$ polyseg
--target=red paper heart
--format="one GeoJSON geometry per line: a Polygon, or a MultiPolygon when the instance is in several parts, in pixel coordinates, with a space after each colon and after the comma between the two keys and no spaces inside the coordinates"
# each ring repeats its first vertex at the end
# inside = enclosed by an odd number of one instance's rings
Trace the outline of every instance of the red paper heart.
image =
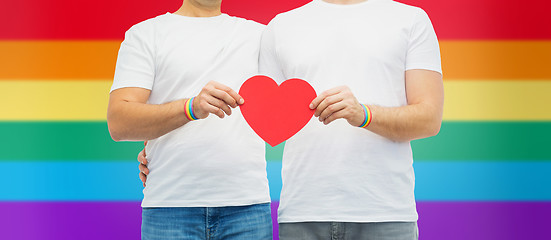
{"type": "Polygon", "coordinates": [[[279,87],[274,80],[269,77],[260,75],[252,77],[243,83],[238,93],[244,98],[245,103],[239,107],[245,119],[252,129],[266,142],[272,146],[276,146],[294,135],[306,125],[315,112],[308,107],[311,102],[316,96],[316,93],[309,83],[300,79],[291,79],[284,81],[279,87]]]}

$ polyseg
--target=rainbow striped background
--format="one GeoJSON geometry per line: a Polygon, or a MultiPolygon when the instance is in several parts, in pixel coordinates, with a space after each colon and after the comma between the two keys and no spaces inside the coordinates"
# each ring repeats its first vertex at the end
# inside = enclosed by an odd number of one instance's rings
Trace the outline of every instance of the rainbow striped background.
{"type": "MultiPolygon", "coordinates": [[[[20,0],[2,2],[0,18],[0,88],[4,91],[0,96],[0,179],[6,184],[0,194],[0,239],[139,239],[140,234],[142,189],[138,176],[136,156],[143,143],[114,143],[109,136],[105,119],[109,88],[111,83],[118,49],[126,30],[135,23],[178,8],[182,0],[103,0],[85,1],[63,0],[20,0]]],[[[421,239],[471,240],[475,239],[550,239],[551,213],[551,44],[551,3],[544,0],[523,1],[483,0],[407,0],[403,2],[424,8],[430,15],[440,40],[446,95],[443,126],[439,136],[413,142],[416,176],[416,191],[421,239]]],[[[223,0],[223,12],[267,23],[276,14],[302,5],[309,0],[223,0]]],[[[267,147],[268,171],[274,210],[278,204],[281,183],[280,174],[282,145],[274,148],[267,147]]]]}

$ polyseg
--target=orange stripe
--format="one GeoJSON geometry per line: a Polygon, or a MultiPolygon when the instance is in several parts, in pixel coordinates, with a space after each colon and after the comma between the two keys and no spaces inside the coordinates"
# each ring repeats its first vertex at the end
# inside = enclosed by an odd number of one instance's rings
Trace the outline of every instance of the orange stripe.
{"type": "Polygon", "coordinates": [[[512,79],[551,80],[551,41],[440,41],[444,78],[449,79],[497,80],[512,79]]]}
{"type": "Polygon", "coordinates": [[[42,79],[46,80],[53,79],[57,80],[94,79],[104,79],[113,77],[118,49],[120,45],[120,41],[2,41],[0,44],[0,65],[3,69],[0,73],[0,79],[30,79],[37,80],[42,79]]]}
{"type": "MultiPolygon", "coordinates": [[[[0,65],[3,69],[0,73],[0,79],[14,80],[19,79],[47,80],[104,79],[111,79],[113,75],[120,41],[0,41],[0,65]]],[[[445,79],[477,80],[481,79],[488,80],[521,80],[525,79],[538,80],[551,80],[551,71],[548,70],[551,65],[551,41],[441,41],[442,62],[445,79]]]]}

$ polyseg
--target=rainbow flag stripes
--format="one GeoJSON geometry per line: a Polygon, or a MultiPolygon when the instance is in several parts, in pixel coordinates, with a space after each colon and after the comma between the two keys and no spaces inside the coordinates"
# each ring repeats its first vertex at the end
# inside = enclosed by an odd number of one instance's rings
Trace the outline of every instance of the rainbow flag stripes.
{"type": "MultiPolygon", "coordinates": [[[[0,194],[0,238],[24,240],[39,239],[140,239],[142,185],[139,180],[136,156],[144,143],[115,143],[110,138],[106,122],[106,108],[118,50],[126,30],[135,23],[178,8],[182,0],[150,1],[97,0],[93,1],[45,0],[5,1],[0,19],[0,107],[0,170],[4,186],[0,194]]],[[[444,75],[445,97],[444,121],[439,136],[413,142],[416,177],[416,194],[421,240],[548,239],[551,210],[551,74],[551,2],[543,0],[521,2],[490,0],[404,0],[403,2],[424,8],[431,18],[440,42],[444,75]]],[[[278,13],[303,5],[310,0],[223,0],[223,12],[266,23],[278,13]]],[[[282,146],[267,147],[268,175],[270,182],[274,221],[281,187],[281,163],[282,146]]],[[[277,224],[274,235],[277,240],[277,224]]]]}

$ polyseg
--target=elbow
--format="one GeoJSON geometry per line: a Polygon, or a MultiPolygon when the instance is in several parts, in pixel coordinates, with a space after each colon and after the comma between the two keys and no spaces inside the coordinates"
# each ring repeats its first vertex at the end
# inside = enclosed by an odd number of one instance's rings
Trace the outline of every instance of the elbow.
{"type": "Polygon", "coordinates": [[[409,141],[427,138],[435,136],[440,132],[441,126],[441,121],[436,120],[431,122],[427,122],[420,128],[419,128],[416,134],[412,136],[404,138],[405,139],[397,139],[394,141],[409,141]]]}
{"type": "Polygon", "coordinates": [[[111,138],[116,142],[119,142],[123,140],[122,134],[121,134],[120,130],[119,130],[112,126],[114,125],[108,122],[108,127],[111,138]]]}
{"type": "Polygon", "coordinates": [[[440,131],[442,123],[442,111],[439,111],[435,110],[432,114],[428,115],[427,115],[425,127],[424,129],[425,137],[432,137],[438,135],[440,131]]]}
{"type": "Polygon", "coordinates": [[[107,112],[107,116],[106,116],[109,133],[112,139],[116,142],[127,140],[124,125],[116,111],[113,111],[111,107],[109,107],[107,112]]]}
{"type": "Polygon", "coordinates": [[[119,142],[124,140],[124,133],[122,128],[120,127],[121,125],[116,122],[110,114],[108,114],[107,117],[107,122],[109,133],[111,137],[115,142],[119,142]]]}
{"type": "Polygon", "coordinates": [[[125,113],[120,110],[121,109],[120,105],[116,105],[110,103],[108,107],[106,118],[108,127],[108,130],[111,137],[115,142],[127,141],[131,141],[134,134],[131,130],[128,125],[128,117],[125,117],[125,113]]]}
{"type": "Polygon", "coordinates": [[[398,134],[391,136],[387,137],[391,140],[397,142],[406,142],[421,139],[427,138],[435,136],[440,132],[441,126],[441,120],[437,120],[433,121],[430,121],[426,122],[422,125],[420,125],[413,131],[403,131],[408,133],[406,134],[398,134]]]}
{"type": "Polygon", "coordinates": [[[429,127],[427,129],[427,137],[432,137],[438,135],[439,131],[440,133],[441,125],[441,120],[438,120],[431,124],[429,124],[429,127]]]}
{"type": "Polygon", "coordinates": [[[110,134],[112,139],[116,142],[121,142],[122,140],[122,138],[116,134],[114,132],[110,130],[110,134]]]}

